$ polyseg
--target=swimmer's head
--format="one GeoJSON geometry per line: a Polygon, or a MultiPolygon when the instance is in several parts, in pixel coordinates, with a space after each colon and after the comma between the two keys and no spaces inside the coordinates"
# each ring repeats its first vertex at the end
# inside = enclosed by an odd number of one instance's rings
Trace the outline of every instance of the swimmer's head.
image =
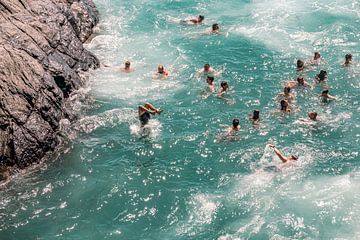
{"type": "Polygon", "coordinates": [[[314,52],[314,60],[320,59],[321,57],[320,52],[314,52]]]}
{"type": "Polygon", "coordinates": [[[215,31],[219,30],[220,29],[219,24],[216,23],[212,25],[212,30],[215,31]]]}
{"type": "Polygon", "coordinates": [[[229,86],[228,85],[227,81],[222,81],[221,83],[221,87],[225,90],[227,90],[229,86]]]}
{"type": "Polygon", "coordinates": [[[239,125],[239,120],[237,119],[233,119],[233,123],[232,124],[234,128],[237,128],[239,125]]]}
{"type": "Polygon", "coordinates": [[[207,71],[211,70],[210,69],[210,64],[206,63],[204,66],[204,70],[207,71]]]}
{"type": "Polygon", "coordinates": [[[317,116],[317,112],[310,112],[309,111],[308,116],[311,120],[316,121],[317,116]]]}
{"type": "Polygon", "coordinates": [[[322,91],[322,95],[328,95],[329,91],[327,88],[326,90],[324,90],[322,91]]]}
{"type": "Polygon", "coordinates": [[[352,60],[352,54],[347,54],[346,53],[345,58],[346,63],[350,63],[352,60]]]}
{"type": "Polygon", "coordinates": [[[323,70],[321,70],[319,74],[316,76],[318,77],[320,81],[324,81],[326,79],[327,75],[327,71],[323,70]]]}
{"type": "Polygon", "coordinates": [[[285,100],[281,100],[280,104],[281,106],[281,110],[286,110],[288,106],[288,102],[285,100]]]}
{"type": "Polygon", "coordinates": [[[252,119],[254,120],[258,120],[259,118],[260,111],[258,110],[254,110],[252,119]]]}
{"type": "Polygon", "coordinates": [[[290,156],[291,160],[296,160],[294,161],[298,160],[298,156],[294,155],[292,155],[290,156]]]}
{"type": "Polygon", "coordinates": [[[201,22],[202,21],[204,20],[204,16],[203,15],[199,15],[198,18],[201,22]]]}
{"type": "Polygon", "coordinates": [[[128,68],[129,68],[131,64],[130,61],[126,61],[125,63],[125,67],[128,68]]]}
{"type": "Polygon", "coordinates": [[[158,73],[163,73],[164,71],[164,66],[163,65],[159,65],[158,68],[158,73]]]}
{"type": "Polygon", "coordinates": [[[284,94],[289,94],[291,90],[291,88],[289,87],[284,87],[284,94]]]}
{"type": "Polygon", "coordinates": [[[206,80],[208,84],[212,84],[214,81],[214,77],[210,76],[207,76],[207,80],[206,80]]]}
{"type": "Polygon", "coordinates": [[[305,81],[304,82],[304,77],[300,76],[297,78],[297,82],[301,85],[304,85],[305,81]]]}
{"type": "Polygon", "coordinates": [[[304,68],[304,62],[303,61],[299,59],[298,61],[297,59],[297,68],[300,69],[304,68]]]}

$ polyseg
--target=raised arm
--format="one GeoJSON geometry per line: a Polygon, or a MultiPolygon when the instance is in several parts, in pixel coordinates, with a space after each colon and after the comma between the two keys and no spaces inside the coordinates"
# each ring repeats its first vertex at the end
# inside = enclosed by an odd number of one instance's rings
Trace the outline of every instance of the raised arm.
{"type": "Polygon", "coordinates": [[[285,163],[288,161],[288,158],[281,153],[274,145],[270,144],[269,147],[272,148],[273,148],[273,149],[276,154],[281,160],[284,164],[285,163]]]}

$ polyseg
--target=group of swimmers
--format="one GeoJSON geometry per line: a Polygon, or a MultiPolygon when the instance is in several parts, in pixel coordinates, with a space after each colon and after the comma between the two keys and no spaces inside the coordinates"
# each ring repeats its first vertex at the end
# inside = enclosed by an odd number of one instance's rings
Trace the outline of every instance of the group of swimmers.
{"type": "MultiPolygon", "coordinates": [[[[311,65],[320,65],[321,61],[321,57],[320,52],[315,52],[313,58],[309,61],[305,62],[301,60],[297,60],[296,64],[297,70],[300,74],[295,81],[287,81],[282,92],[275,99],[280,100],[280,111],[284,113],[290,113],[294,111],[292,106],[295,96],[291,92],[292,89],[301,87],[302,88],[306,88],[308,87],[312,90],[314,86],[305,80],[301,74],[311,65]]],[[[142,127],[146,126],[151,118],[151,115],[159,114],[163,111],[148,102],[138,107],[138,116],[142,127]]],[[[205,79],[211,93],[215,93],[215,85],[214,80],[220,73],[211,68],[210,64],[206,63],[203,68],[196,73],[196,77],[205,79]]],[[[326,102],[337,99],[335,97],[330,95],[329,92],[327,82],[327,72],[322,70],[316,75],[314,80],[315,84],[321,84],[323,88],[322,92],[319,96],[322,102],[326,102]]],[[[275,153],[283,163],[286,163],[298,159],[298,157],[294,155],[286,156],[272,144],[268,144],[269,147],[273,149],[275,153]]],[[[163,80],[169,76],[169,71],[166,70],[163,65],[159,65],[157,71],[152,78],[163,80]]],[[[232,124],[227,130],[228,135],[240,130],[240,119],[234,118],[232,124]]],[[[227,81],[221,81],[219,90],[216,97],[222,98],[229,88],[227,81]]],[[[248,119],[255,125],[260,124],[260,111],[255,109],[248,119]]],[[[204,19],[203,15],[197,16],[199,17],[181,21],[182,24],[202,24],[204,19]]],[[[129,61],[125,61],[125,65],[120,71],[127,73],[134,71],[129,61]]],[[[206,32],[207,33],[220,34],[220,26],[216,23],[212,25],[212,29],[206,32]]],[[[347,67],[352,64],[352,54],[346,54],[343,66],[347,67]]],[[[308,117],[310,121],[317,121],[317,112],[309,112],[308,117]]]]}

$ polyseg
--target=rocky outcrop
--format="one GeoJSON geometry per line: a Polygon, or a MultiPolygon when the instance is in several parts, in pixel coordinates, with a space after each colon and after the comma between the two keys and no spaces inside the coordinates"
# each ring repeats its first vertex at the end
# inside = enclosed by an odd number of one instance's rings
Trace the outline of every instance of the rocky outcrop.
{"type": "Polygon", "coordinates": [[[60,120],[65,118],[72,119],[72,114],[63,106],[66,99],[72,91],[79,88],[82,84],[80,73],[99,66],[98,59],[83,47],[83,43],[92,33],[92,28],[98,23],[98,14],[92,0],[0,0],[0,136],[0,168],[11,166],[23,168],[43,158],[47,152],[52,151],[57,145],[57,133],[60,120]]]}

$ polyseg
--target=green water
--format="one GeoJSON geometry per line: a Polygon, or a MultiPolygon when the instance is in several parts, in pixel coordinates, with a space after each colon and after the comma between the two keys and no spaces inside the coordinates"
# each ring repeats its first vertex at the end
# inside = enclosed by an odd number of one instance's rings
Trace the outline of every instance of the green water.
{"type": "Polygon", "coordinates": [[[102,68],[90,74],[88,87],[80,92],[87,92],[87,97],[73,106],[82,109],[82,116],[66,133],[70,140],[68,150],[55,161],[50,162],[34,172],[18,176],[0,193],[0,239],[220,239],[360,239],[360,183],[359,156],[360,116],[359,79],[360,5],[357,0],[339,1],[259,1],[231,0],[225,1],[205,0],[199,1],[151,0],[95,0],[101,15],[98,35],[87,46],[104,64],[118,66],[130,59],[136,71],[130,74],[119,73],[112,68],[102,68]],[[328,70],[330,93],[339,99],[327,104],[321,103],[317,95],[323,89],[317,85],[313,91],[296,91],[295,113],[285,116],[278,115],[279,103],[272,99],[280,92],[284,81],[296,78],[295,63],[298,58],[310,60],[314,51],[320,51],[323,57],[322,65],[309,68],[304,74],[309,82],[313,82],[314,76],[322,69],[328,70]],[[193,74],[207,62],[223,73],[216,80],[217,88],[221,80],[228,80],[230,87],[227,101],[207,95],[205,80],[197,80],[193,74]],[[149,137],[138,134],[137,106],[147,101],[165,110],[162,114],[152,119],[149,137]],[[286,153],[299,155],[297,163],[279,172],[263,170],[270,165],[281,165],[280,161],[265,144],[273,143],[286,153]],[[241,130],[235,139],[227,139],[222,136],[234,117],[240,118],[241,130]],[[177,24],[178,20],[200,14],[205,14],[205,26],[186,26],[177,24]],[[163,81],[151,79],[158,64],[162,64],[170,70],[170,77],[163,81]],[[310,126],[300,122],[298,118],[306,118],[308,111],[318,111],[320,122],[310,126]],[[261,125],[255,128],[246,118],[255,109],[261,110],[261,125]],[[213,22],[218,22],[224,35],[201,35],[213,22]],[[353,53],[354,65],[348,68],[341,67],[346,53],[353,53]]]}

